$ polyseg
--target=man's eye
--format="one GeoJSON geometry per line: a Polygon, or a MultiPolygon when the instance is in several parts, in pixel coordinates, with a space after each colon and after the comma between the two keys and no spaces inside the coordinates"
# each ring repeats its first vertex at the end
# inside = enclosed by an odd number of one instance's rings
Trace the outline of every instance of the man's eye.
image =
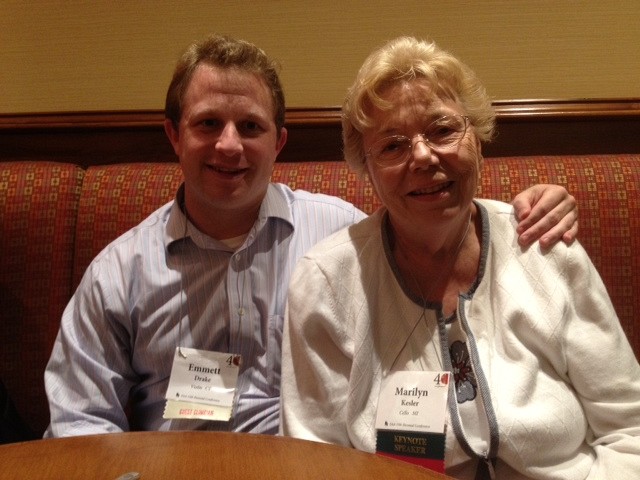
{"type": "Polygon", "coordinates": [[[208,128],[213,128],[217,126],[218,124],[218,122],[214,119],[205,119],[201,121],[201,125],[208,128]]]}
{"type": "Polygon", "coordinates": [[[246,121],[242,126],[242,130],[247,133],[255,135],[260,133],[264,130],[260,124],[256,122],[252,121],[246,121]]]}

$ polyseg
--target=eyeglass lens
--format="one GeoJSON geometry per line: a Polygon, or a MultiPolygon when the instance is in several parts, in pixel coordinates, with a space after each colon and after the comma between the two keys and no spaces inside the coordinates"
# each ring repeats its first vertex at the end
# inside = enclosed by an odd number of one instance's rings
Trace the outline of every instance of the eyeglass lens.
{"type": "MultiPolygon", "coordinates": [[[[466,117],[456,115],[454,116],[444,116],[439,118],[434,121],[421,133],[422,139],[430,148],[437,150],[442,150],[457,145],[465,135],[466,131],[466,117]]],[[[413,139],[403,135],[395,135],[381,138],[373,144],[368,153],[374,160],[380,164],[388,164],[399,163],[405,160],[412,151],[414,144],[413,139]]]]}

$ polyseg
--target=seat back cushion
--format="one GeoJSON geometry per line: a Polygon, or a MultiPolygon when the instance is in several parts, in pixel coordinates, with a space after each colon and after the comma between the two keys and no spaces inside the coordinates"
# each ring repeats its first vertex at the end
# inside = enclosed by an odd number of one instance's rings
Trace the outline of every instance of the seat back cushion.
{"type": "Polygon", "coordinates": [[[71,284],[76,216],[84,170],[75,165],[49,162],[0,162],[0,287],[0,360],[2,380],[19,413],[35,433],[41,436],[49,421],[48,406],[44,390],[43,372],[49,357],[61,316],[71,294],[71,284]]]}
{"type": "Polygon", "coordinates": [[[136,163],[92,166],[87,169],[83,184],[78,213],[76,240],[76,257],[74,263],[73,283],[75,288],[79,283],[89,263],[107,244],[137,224],[158,208],[175,197],[176,192],[183,179],[182,171],[177,163],[136,163]]]}

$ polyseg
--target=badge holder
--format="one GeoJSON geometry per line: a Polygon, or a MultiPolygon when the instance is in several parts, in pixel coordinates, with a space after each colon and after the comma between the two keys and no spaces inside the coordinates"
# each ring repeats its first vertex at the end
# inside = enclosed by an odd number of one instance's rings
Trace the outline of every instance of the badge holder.
{"type": "Polygon", "coordinates": [[[383,381],[379,398],[376,419],[377,439],[375,453],[409,462],[444,474],[445,426],[450,372],[401,371],[390,374],[383,381]]]}
{"type": "Polygon", "coordinates": [[[238,376],[241,363],[241,356],[227,353],[212,352],[182,347],[178,347],[175,352],[168,389],[166,395],[166,403],[163,418],[168,419],[199,419],[221,421],[229,421],[233,411],[238,376]]]}

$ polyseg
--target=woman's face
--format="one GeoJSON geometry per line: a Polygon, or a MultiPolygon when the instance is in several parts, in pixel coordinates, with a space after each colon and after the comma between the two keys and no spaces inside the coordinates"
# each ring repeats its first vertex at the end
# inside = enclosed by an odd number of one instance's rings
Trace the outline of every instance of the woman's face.
{"type": "Polygon", "coordinates": [[[465,115],[463,108],[454,100],[443,100],[437,97],[423,78],[394,84],[382,91],[381,97],[391,104],[391,108],[383,110],[372,108],[369,112],[373,125],[363,133],[364,149],[366,153],[375,146],[374,152],[380,152],[380,140],[391,135],[401,135],[411,139],[412,149],[405,161],[395,165],[382,165],[368,154],[366,161],[366,168],[377,194],[388,210],[392,225],[405,229],[446,228],[447,222],[468,210],[477,188],[482,160],[480,143],[468,122],[464,135],[458,144],[433,150],[420,134],[428,131],[433,138],[438,131],[431,127],[434,121],[444,116],[465,115]]]}

